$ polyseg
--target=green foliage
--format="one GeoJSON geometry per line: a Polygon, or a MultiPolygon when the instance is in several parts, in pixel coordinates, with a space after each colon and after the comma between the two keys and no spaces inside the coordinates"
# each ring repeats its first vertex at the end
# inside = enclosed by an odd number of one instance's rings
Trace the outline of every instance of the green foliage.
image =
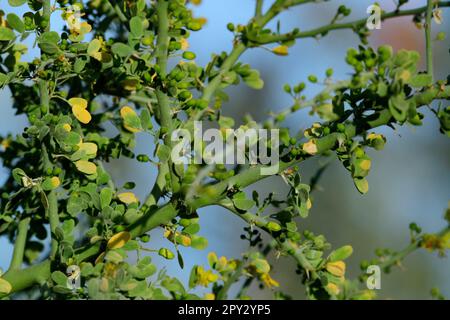
{"type": "MultiPolygon", "coordinates": [[[[151,1],[57,1],[55,8],[50,0],[8,0],[11,6],[28,5],[23,17],[0,11],[0,88],[10,87],[17,115],[25,115],[29,123],[21,135],[0,137],[2,165],[11,173],[0,189],[0,233],[16,244],[10,270],[0,276],[0,296],[5,297],[39,283],[43,299],[229,299],[229,289],[240,279],[245,279],[236,298],[248,299],[247,291],[252,281],[257,281],[281,300],[289,298],[271,274],[276,265],[270,265],[267,255],[272,252],[294,259],[299,279],[309,299],[372,299],[374,293],[361,289],[360,283],[345,278],[346,262],[354,250],[350,245],[332,250],[324,235],[313,233],[297,223],[312,214],[315,188],[324,168],[319,171],[310,183],[302,182],[297,165],[309,158],[336,156],[349,173],[358,191],[363,194],[369,191],[368,177],[372,162],[367,151],[369,147],[381,152],[387,142],[384,136],[375,132],[382,126],[421,125],[425,117],[419,109],[428,104],[439,120],[441,132],[450,137],[450,106],[433,109],[432,101],[449,101],[450,88],[445,80],[435,81],[430,66],[431,44],[427,36],[427,70],[418,70],[419,53],[402,49],[396,53],[390,46],[369,47],[364,19],[347,23],[336,23],[351,14],[350,8],[341,5],[331,23],[320,28],[302,31],[296,28],[284,34],[267,26],[282,11],[312,1],[276,0],[263,12],[258,13],[245,25],[228,24],[227,29],[234,35],[232,51],[213,55],[207,66],[197,65],[195,52],[188,50],[190,34],[202,29],[206,19],[196,16],[192,5],[202,1],[165,0],[151,1]],[[293,99],[292,105],[268,118],[261,126],[280,131],[280,167],[277,173],[286,183],[290,191],[284,199],[271,192],[264,199],[255,191],[249,197],[246,188],[268,176],[260,174],[261,164],[235,166],[196,164],[183,165],[172,163],[170,136],[175,129],[193,130],[195,120],[212,121],[223,130],[235,127],[235,120],[220,113],[223,103],[229,100],[226,88],[243,83],[253,89],[263,89],[264,82],[259,71],[238,60],[246,50],[264,48],[271,54],[285,57],[298,39],[324,36],[336,29],[350,29],[359,36],[362,45],[348,50],[345,59],[351,69],[349,79],[335,81],[332,68],[326,69],[324,80],[313,74],[293,85],[287,84],[282,89],[293,99]],[[235,260],[209,253],[202,266],[201,260],[191,270],[188,285],[166,274],[165,269],[152,262],[155,256],[177,261],[182,270],[185,266],[183,254],[187,250],[206,250],[209,241],[202,236],[198,208],[220,205],[247,223],[241,238],[249,243],[249,249],[235,260]],[[118,188],[103,164],[124,157],[158,167],[156,182],[145,199],[138,199],[133,192],[134,181],[118,188]],[[282,122],[294,113],[306,108],[321,121],[306,129],[293,133],[282,122]],[[137,134],[151,139],[156,144],[153,156],[133,153],[137,134]],[[41,54],[30,63],[20,58],[28,49],[22,41],[32,34],[41,54]],[[50,26],[51,15],[61,13],[67,25],[60,33],[50,26]],[[164,230],[164,245],[152,240],[148,233],[158,227],[164,230]],[[306,86],[323,86],[319,94],[309,99],[304,94],[306,86]],[[23,284],[19,271],[23,264],[35,270],[23,284]],[[80,287],[72,290],[66,283],[74,277],[81,277],[80,287]],[[48,232],[51,238],[51,253],[45,257],[44,248],[48,232]],[[64,272],[71,266],[77,266],[81,273],[68,275],[64,272]],[[196,294],[198,287],[208,288],[209,293],[201,297],[196,294]],[[82,20],[78,21],[71,4],[82,11],[82,20]],[[105,133],[105,126],[113,124],[115,134],[105,133]],[[271,241],[266,244],[261,232],[271,236],[271,241]]],[[[439,234],[424,234],[417,225],[411,224],[411,245],[401,252],[380,248],[372,264],[380,264],[386,272],[408,253],[420,247],[442,253],[449,248],[448,214],[447,227],[439,234]]],[[[396,11],[384,14],[384,19],[413,14],[414,22],[421,22],[428,9],[423,7],[404,12],[401,0],[396,11]]],[[[261,127],[250,117],[245,117],[241,130],[261,127]]],[[[436,7],[448,7],[447,2],[436,2],[436,7]]],[[[441,298],[439,291],[433,290],[433,297],[441,298]]]]}

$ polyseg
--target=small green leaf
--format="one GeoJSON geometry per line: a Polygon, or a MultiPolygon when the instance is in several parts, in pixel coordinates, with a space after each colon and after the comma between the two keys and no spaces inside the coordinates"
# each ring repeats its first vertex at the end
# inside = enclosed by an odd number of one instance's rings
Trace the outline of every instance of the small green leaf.
{"type": "Polygon", "coordinates": [[[177,250],[177,260],[179,265],[181,269],[184,269],[184,260],[179,250],[177,250]]]}
{"type": "Polygon", "coordinates": [[[361,194],[364,194],[368,192],[369,188],[368,182],[366,178],[355,178],[354,181],[354,183],[356,187],[361,194]]]}
{"type": "Polygon", "coordinates": [[[208,246],[208,241],[206,238],[196,235],[192,235],[191,238],[191,247],[197,250],[203,250],[207,248],[208,246]]]}
{"type": "Polygon", "coordinates": [[[4,27],[0,27],[0,41],[10,41],[14,39],[15,37],[14,31],[8,28],[4,27]]]}
{"type": "Polygon", "coordinates": [[[7,15],[7,19],[8,25],[20,33],[23,33],[25,30],[25,26],[21,19],[15,14],[14,13],[10,13],[7,15]]]}
{"type": "Polygon", "coordinates": [[[39,45],[40,49],[45,53],[50,54],[54,54],[58,52],[59,50],[58,46],[52,43],[46,42],[40,42],[39,45]]]}
{"type": "Polygon", "coordinates": [[[130,30],[133,36],[138,38],[142,37],[142,36],[144,32],[144,28],[142,19],[140,17],[134,16],[136,17],[131,18],[130,23],[130,30]]]}
{"type": "Polygon", "coordinates": [[[129,46],[123,43],[117,42],[112,45],[111,49],[113,53],[121,57],[125,57],[130,55],[133,53],[133,49],[129,46]]]}
{"type": "Polygon", "coordinates": [[[260,78],[260,74],[259,71],[255,70],[251,70],[249,75],[243,77],[244,82],[250,87],[257,90],[262,89],[264,86],[264,81],[260,78]]]}
{"type": "Polygon", "coordinates": [[[402,122],[406,120],[408,110],[410,106],[408,102],[407,100],[406,102],[404,95],[400,94],[401,95],[397,95],[390,98],[388,103],[389,107],[389,109],[392,115],[397,121],[402,122]]]}
{"type": "Polygon", "coordinates": [[[8,0],[9,5],[11,5],[13,7],[17,7],[22,5],[26,3],[28,1],[26,0],[8,0]]]}
{"type": "Polygon", "coordinates": [[[329,255],[328,260],[331,262],[333,262],[347,259],[353,253],[353,249],[350,245],[346,245],[334,251],[329,255]]]}
{"type": "Polygon", "coordinates": [[[101,43],[100,40],[96,39],[93,39],[89,44],[87,50],[87,54],[90,56],[92,56],[99,51],[101,47],[101,43]]]}
{"type": "Polygon", "coordinates": [[[100,193],[100,197],[101,209],[102,209],[109,205],[111,202],[113,194],[113,191],[109,188],[103,188],[100,193]]]}
{"type": "Polygon", "coordinates": [[[149,111],[146,108],[141,111],[140,118],[141,124],[143,129],[147,130],[151,130],[153,127],[153,125],[151,121],[151,116],[149,111]]]}
{"type": "Polygon", "coordinates": [[[166,259],[170,260],[174,259],[175,256],[173,252],[170,250],[166,248],[161,248],[158,252],[158,254],[166,259]]]}
{"type": "Polygon", "coordinates": [[[193,224],[192,224],[183,229],[183,232],[188,233],[186,234],[192,235],[198,233],[200,229],[200,225],[196,223],[195,223],[193,224]]]}
{"type": "Polygon", "coordinates": [[[67,277],[63,272],[59,271],[54,271],[51,275],[52,280],[58,285],[62,286],[67,287],[67,277]]]}
{"type": "Polygon", "coordinates": [[[233,203],[236,208],[243,211],[246,211],[252,208],[255,204],[256,203],[252,200],[248,199],[233,199],[233,203]]]}
{"type": "Polygon", "coordinates": [[[428,74],[418,74],[414,76],[413,76],[409,83],[410,85],[414,87],[419,88],[425,87],[431,85],[433,81],[432,76],[428,74]]]}

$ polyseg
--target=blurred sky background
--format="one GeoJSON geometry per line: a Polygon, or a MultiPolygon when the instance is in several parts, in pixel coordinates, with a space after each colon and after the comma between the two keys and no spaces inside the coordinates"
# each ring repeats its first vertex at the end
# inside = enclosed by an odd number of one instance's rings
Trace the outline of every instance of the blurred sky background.
{"type": "MultiPolygon", "coordinates": [[[[369,176],[370,192],[362,197],[354,187],[350,175],[337,160],[328,168],[320,182],[321,190],[314,194],[314,205],[307,220],[298,220],[300,229],[308,228],[314,232],[324,234],[335,248],[347,244],[353,245],[354,253],[347,263],[349,279],[359,274],[359,261],[375,257],[373,251],[380,246],[398,249],[405,247],[409,240],[408,223],[415,221],[426,232],[435,232],[444,226],[443,214],[450,199],[450,140],[438,132],[438,122],[430,112],[426,112],[424,126],[415,128],[406,125],[396,130],[385,128],[376,131],[386,135],[388,142],[383,151],[371,151],[372,169],[369,176]]],[[[335,71],[333,79],[347,79],[351,70],[344,60],[347,49],[358,45],[358,38],[349,30],[332,31],[325,39],[302,39],[292,48],[288,57],[278,57],[263,49],[253,49],[244,54],[241,60],[260,70],[266,86],[262,91],[251,90],[243,85],[229,89],[231,100],[223,109],[225,115],[240,118],[247,113],[262,122],[270,110],[278,110],[290,105],[292,99],[282,91],[283,83],[295,84],[306,79],[310,73],[323,78],[326,69],[332,67],[335,71]]],[[[439,286],[445,296],[450,297],[450,260],[421,250],[407,257],[401,270],[397,268],[389,275],[383,275],[379,297],[386,299],[428,299],[431,287],[439,286]]],[[[232,34],[225,29],[228,22],[245,24],[254,14],[254,0],[203,0],[203,4],[195,9],[196,16],[205,16],[209,21],[202,31],[193,34],[189,41],[200,65],[205,65],[213,54],[231,50],[232,34]]],[[[162,261],[155,256],[156,262],[166,265],[170,274],[187,281],[191,267],[195,264],[207,264],[206,255],[210,250],[229,257],[238,257],[247,249],[248,243],[239,239],[244,224],[236,217],[220,208],[212,207],[200,210],[201,234],[209,239],[209,246],[204,252],[184,248],[185,269],[181,272],[176,261],[162,261]]],[[[303,5],[280,15],[281,29],[287,31],[295,27],[306,30],[329,23],[339,5],[346,4],[352,8],[352,14],[345,21],[367,17],[366,9],[374,1],[358,0],[333,0],[325,3],[303,5]]],[[[423,56],[424,34],[413,25],[409,17],[383,22],[381,30],[376,30],[369,39],[372,46],[388,43],[396,49],[418,50],[423,56]]],[[[155,173],[152,167],[130,160],[118,160],[107,165],[118,184],[128,181],[137,182],[136,194],[143,200],[154,182],[155,173]]],[[[9,89],[0,90],[0,134],[20,133],[26,124],[24,117],[14,117],[9,89]]],[[[287,258],[281,258],[274,267],[273,276],[295,298],[303,298],[303,287],[294,272],[296,266],[287,258]]],[[[449,35],[447,40],[434,44],[435,79],[445,79],[450,72],[449,35]]],[[[276,177],[264,180],[255,186],[262,193],[276,192],[281,198],[288,190],[281,179],[276,177]]],[[[315,119],[303,111],[291,116],[287,121],[293,132],[308,127],[315,119]]],[[[5,238],[0,238],[0,268],[7,270],[13,248],[5,238]]],[[[299,168],[305,183],[316,170],[320,162],[307,161],[299,168]]],[[[139,135],[136,153],[151,153],[153,149],[149,136],[139,135]]],[[[440,25],[433,24],[433,34],[449,30],[450,20],[449,10],[444,8],[444,23],[440,25]]],[[[155,230],[152,234],[151,246],[167,245],[160,232],[155,230]]],[[[22,14],[26,6],[19,9],[10,9],[6,0],[0,0],[1,9],[22,14]]],[[[254,298],[270,298],[270,293],[259,291],[256,286],[251,290],[254,298]]],[[[378,0],[384,10],[391,10],[396,6],[393,0],[378,0]]],[[[411,0],[405,9],[425,5],[427,0],[411,0]]],[[[62,26],[62,20],[55,13],[51,23],[54,29],[62,26]]],[[[318,85],[308,87],[306,94],[310,97],[322,88],[318,85]]],[[[34,47],[24,59],[30,60],[39,53],[34,47]]],[[[0,163],[0,184],[7,175],[0,163]]],[[[273,1],[266,0],[265,9],[273,1]]],[[[32,46],[32,38],[26,42],[32,46]]]]}

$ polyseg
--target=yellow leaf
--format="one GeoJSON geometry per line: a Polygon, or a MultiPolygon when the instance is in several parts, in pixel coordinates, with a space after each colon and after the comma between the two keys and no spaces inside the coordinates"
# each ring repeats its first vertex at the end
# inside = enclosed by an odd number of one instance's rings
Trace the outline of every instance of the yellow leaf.
{"type": "Polygon", "coordinates": [[[79,160],[75,162],[75,164],[78,170],[86,174],[95,174],[97,169],[96,165],[94,163],[84,160],[79,160]]]}
{"type": "Polygon", "coordinates": [[[361,169],[365,170],[369,170],[371,166],[371,161],[369,160],[362,160],[359,166],[360,166],[361,169]]]}
{"type": "Polygon", "coordinates": [[[190,2],[194,5],[200,5],[202,1],[203,0],[191,0],[190,2]]]}
{"type": "Polygon", "coordinates": [[[64,126],[62,126],[65,131],[70,132],[72,129],[70,125],[71,124],[66,123],[64,124],[62,125],[64,126]]]}
{"type": "Polygon", "coordinates": [[[343,277],[345,274],[346,267],[345,262],[341,261],[337,261],[335,262],[331,262],[327,263],[326,268],[327,271],[333,275],[337,276],[338,277],[343,277]]]}
{"type": "Polygon", "coordinates": [[[338,286],[335,284],[330,282],[330,283],[327,284],[326,288],[329,293],[333,295],[335,295],[339,294],[340,290],[338,286]]]}
{"type": "Polygon", "coordinates": [[[189,43],[187,39],[183,38],[182,37],[180,41],[181,43],[181,49],[184,51],[188,49],[189,47],[189,43]]]}
{"type": "Polygon", "coordinates": [[[11,292],[12,288],[11,284],[6,280],[1,278],[0,279],[0,294],[9,294],[11,292]]]}
{"type": "Polygon", "coordinates": [[[55,176],[56,177],[52,177],[51,179],[51,183],[53,188],[57,188],[60,184],[60,180],[59,178],[55,176]]]}
{"type": "Polygon", "coordinates": [[[125,192],[117,195],[118,199],[123,202],[123,203],[128,204],[139,202],[139,199],[136,197],[134,193],[130,192],[125,192]]]}
{"type": "Polygon", "coordinates": [[[88,155],[92,155],[94,156],[97,154],[98,148],[96,144],[95,143],[87,142],[86,143],[82,143],[79,149],[79,150],[86,151],[84,152],[88,155]]]}
{"type": "Polygon", "coordinates": [[[107,248],[110,249],[117,249],[121,248],[131,239],[131,235],[130,233],[126,231],[122,231],[112,236],[109,240],[107,244],[107,248]]]}
{"type": "Polygon", "coordinates": [[[312,203],[309,197],[306,202],[306,205],[308,210],[311,209],[312,205],[312,203]]]}
{"type": "Polygon", "coordinates": [[[124,89],[130,91],[135,91],[137,89],[138,81],[139,80],[133,79],[129,79],[122,81],[122,83],[121,83],[124,89]]]}
{"type": "Polygon", "coordinates": [[[136,113],[132,108],[128,106],[125,106],[121,108],[120,113],[121,116],[124,121],[123,125],[125,129],[133,133],[137,133],[142,131],[141,128],[136,127],[130,125],[128,124],[133,123],[137,122],[131,120],[137,119],[139,126],[140,127],[139,117],[136,113]]]}
{"type": "Polygon", "coordinates": [[[104,258],[106,254],[105,252],[102,252],[96,259],[94,263],[96,266],[99,263],[103,262],[104,258]]]}
{"type": "Polygon", "coordinates": [[[304,143],[302,149],[307,153],[311,155],[315,155],[318,151],[316,143],[314,140],[307,141],[309,142],[304,143]]]}
{"type": "Polygon", "coordinates": [[[204,297],[205,300],[215,300],[215,294],[213,293],[206,293],[204,297]]]}
{"type": "Polygon", "coordinates": [[[90,113],[86,109],[88,105],[88,103],[85,99],[76,97],[68,100],[69,103],[72,107],[72,111],[76,118],[82,123],[86,124],[90,122],[92,117],[90,113]]]}
{"type": "Polygon", "coordinates": [[[276,47],[272,49],[272,52],[278,55],[283,56],[287,56],[288,54],[288,47],[284,45],[283,45],[276,47]]]}
{"type": "Polygon", "coordinates": [[[79,106],[75,106],[77,107],[72,107],[72,111],[74,115],[81,123],[86,124],[90,122],[92,118],[90,113],[85,109],[84,109],[79,106]]]}
{"type": "Polygon", "coordinates": [[[82,98],[75,97],[68,100],[68,101],[72,108],[77,107],[81,109],[86,109],[88,105],[87,100],[86,100],[82,98]]]}

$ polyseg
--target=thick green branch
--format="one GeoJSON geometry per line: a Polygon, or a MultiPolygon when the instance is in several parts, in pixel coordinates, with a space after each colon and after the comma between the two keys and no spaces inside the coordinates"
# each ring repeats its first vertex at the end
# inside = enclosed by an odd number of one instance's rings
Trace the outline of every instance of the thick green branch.
{"type": "MultiPolygon", "coordinates": [[[[158,17],[158,32],[156,61],[160,69],[159,75],[163,81],[167,75],[168,50],[169,40],[169,27],[168,6],[168,2],[163,0],[159,0],[156,9],[158,17]]],[[[157,113],[161,127],[165,129],[164,145],[170,147],[171,143],[171,134],[173,127],[172,114],[170,108],[170,102],[168,96],[160,88],[156,90],[156,95],[158,103],[157,113]]],[[[170,164],[166,162],[160,164],[155,184],[145,202],[145,205],[149,207],[156,204],[163,193],[166,183],[166,175],[170,173],[170,164]]]]}
{"type": "MultiPolygon", "coordinates": [[[[292,32],[284,34],[260,35],[254,35],[248,34],[247,38],[252,42],[259,45],[287,41],[302,38],[314,37],[328,33],[330,31],[342,29],[351,29],[356,30],[364,26],[367,22],[367,18],[363,18],[352,22],[342,23],[336,23],[327,25],[307,31],[299,32],[292,32]]],[[[396,11],[382,14],[381,19],[384,20],[404,16],[411,16],[427,12],[427,6],[423,6],[415,9],[396,11]]],[[[441,1],[436,3],[437,6],[442,7],[450,7],[450,1],[441,1]]]]}
{"type": "Polygon", "coordinates": [[[17,233],[14,246],[13,256],[10,265],[9,270],[15,270],[20,269],[21,265],[22,265],[23,261],[24,252],[27,239],[28,230],[31,218],[27,217],[20,220],[18,224],[17,233]]]}
{"type": "MultiPolygon", "coordinates": [[[[50,256],[53,260],[57,252],[58,246],[58,242],[54,235],[55,229],[59,225],[58,206],[56,192],[57,191],[53,190],[48,193],[47,197],[48,201],[48,206],[46,209],[46,214],[49,220],[50,228],[52,236],[51,245],[51,251],[50,256]]],[[[48,86],[46,80],[39,80],[39,84],[40,100],[41,106],[44,106],[45,110],[49,110],[49,99],[48,86]]],[[[46,143],[42,143],[42,160],[44,173],[48,170],[53,170],[53,165],[50,159],[48,150],[45,144],[46,143]]]]}

